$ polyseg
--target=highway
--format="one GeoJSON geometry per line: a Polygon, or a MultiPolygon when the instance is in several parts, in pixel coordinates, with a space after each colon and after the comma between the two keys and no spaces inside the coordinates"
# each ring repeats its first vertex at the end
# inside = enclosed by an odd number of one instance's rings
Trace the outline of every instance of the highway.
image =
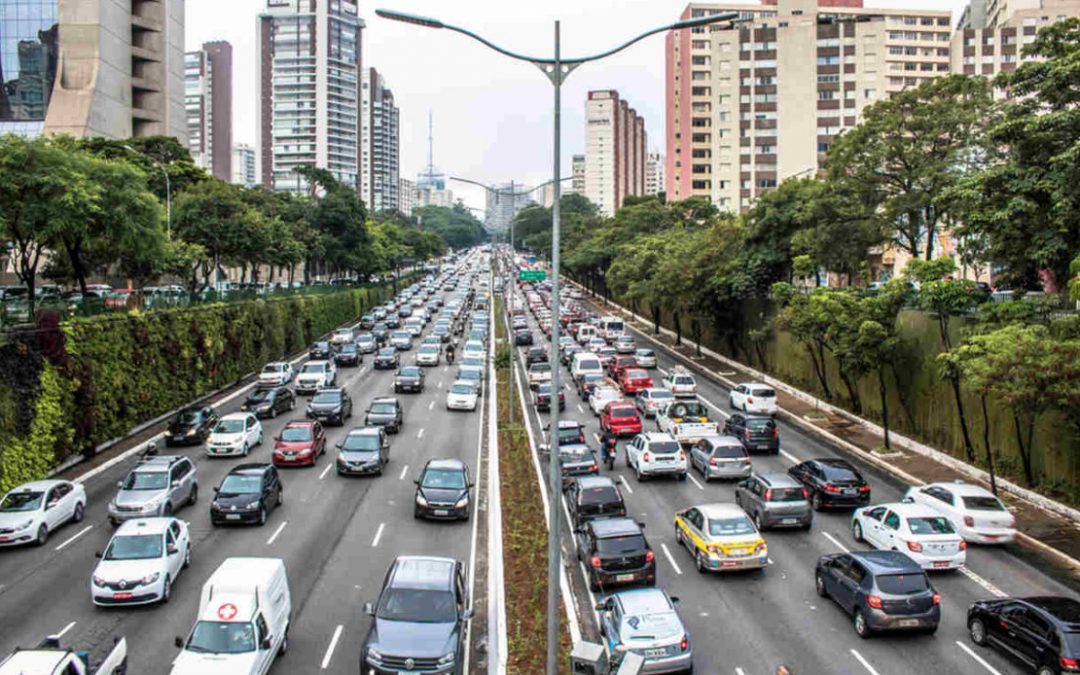
{"type": "MultiPolygon", "coordinates": [[[[680,599],[679,612],[691,635],[696,672],[712,674],[773,675],[778,665],[787,664],[795,674],[888,675],[903,673],[956,673],[988,675],[1024,672],[995,650],[979,648],[969,640],[965,614],[972,601],[1000,595],[1072,594],[1069,589],[1006,549],[974,546],[968,549],[966,570],[931,575],[931,581],[942,596],[942,621],[936,635],[891,635],[862,640],[854,632],[849,616],[830,600],[816,596],[813,580],[815,561],[823,554],[868,548],[852,540],[849,511],[815,512],[811,531],[765,531],[772,565],[763,572],[699,575],[687,551],[676,543],[673,522],[675,511],[697,504],[734,501],[734,482],[714,481],[706,485],[694,469],[685,482],[662,478],[639,483],[625,464],[625,439],[620,445],[615,471],[630,515],[646,525],[645,534],[658,559],[657,585],[680,599]]],[[[873,487],[873,504],[899,500],[907,487],[890,476],[786,425],[780,424],[781,453],[776,456],[752,455],[755,471],[785,471],[794,464],[809,458],[839,456],[853,461],[873,487]]],[[[590,593],[568,529],[563,527],[563,548],[585,632],[597,639],[593,608],[598,596],[590,593]]],[[[562,371],[567,405],[563,419],[575,419],[585,424],[592,446],[597,448],[598,420],[578,396],[565,366],[562,371]]],[[[710,406],[715,420],[727,417],[728,390],[698,375],[699,398],[710,406]]],[[[537,413],[525,388],[527,416],[534,435],[538,440],[549,415],[537,413]]],[[[657,348],[658,368],[651,372],[658,387],[663,373],[674,365],[673,357],[657,348]]],[[[539,343],[551,349],[531,314],[530,324],[539,343]]],[[[524,349],[518,349],[517,372],[524,383],[524,349]]],[[[633,331],[639,347],[656,347],[644,335],[633,331]]],[[[645,429],[655,430],[655,422],[645,419],[645,429]]]]}
{"type": "MultiPolygon", "coordinates": [[[[130,648],[129,672],[148,675],[167,674],[178,651],[173,637],[186,636],[196,617],[200,587],[222,560],[232,556],[270,556],[284,559],[294,603],[289,652],[276,660],[271,673],[356,673],[370,618],[362,612],[364,602],[375,602],[388,567],[398,554],[431,554],[464,560],[471,571],[476,547],[477,494],[486,473],[477,467],[482,447],[484,405],[474,412],[448,412],[444,400],[455,370],[444,363],[428,369],[424,393],[397,395],[405,407],[402,432],[391,436],[391,461],[381,477],[340,477],[334,469],[335,446],[351,428],[362,426],[366,405],[377,396],[392,396],[394,370],[373,371],[369,354],[359,368],[340,368],[338,379],[353,396],[355,411],[344,427],[328,427],[327,453],[314,468],[283,468],[284,505],[271,513],[265,527],[212,528],[208,514],[212,489],[232,467],[244,461],[270,462],[274,437],[289,419],[302,418],[306,399],[299,396],[296,411],[264,422],[264,444],[253,450],[249,459],[208,459],[202,446],[171,449],[160,446],[160,454],[183,453],[196,460],[200,489],[200,502],[175,514],[191,523],[193,564],[178,577],[168,606],[96,609],[90,599],[90,577],[96,562],[94,551],[103,551],[114,529],[106,522],[106,506],[135,459],[121,463],[86,480],[88,503],[84,523],[67,525],[53,534],[45,547],[0,550],[0,654],[8,654],[15,646],[35,646],[46,634],[61,634],[65,644],[92,649],[111,642],[113,636],[126,636],[130,648]],[[414,481],[426,459],[451,456],[466,461],[476,482],[472,517],[468,522],[448,523],[413,520],[414,481]]],[[[216,409],[219,415],[240,409],[243,394],[216,409]]],[[[402,353],[402,364],[410,364],[420,340],[415,338],[413,351],[402,353]]]]}

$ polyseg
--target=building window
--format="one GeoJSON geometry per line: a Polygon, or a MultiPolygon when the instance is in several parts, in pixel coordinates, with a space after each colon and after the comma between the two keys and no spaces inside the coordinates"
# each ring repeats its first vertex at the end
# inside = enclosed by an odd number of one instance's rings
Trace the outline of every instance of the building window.
{"type": "Polygon", "coordinates": [[[818,143],[817,145],[818,153],[824,154],[828,152],[830,145],[829,143],[818,143]]]}
{"type": "Polygon", "coordinates": [[[817,59],[817,65],[837,65],[841,62],[838,56],[819,56],[817,59]]]}

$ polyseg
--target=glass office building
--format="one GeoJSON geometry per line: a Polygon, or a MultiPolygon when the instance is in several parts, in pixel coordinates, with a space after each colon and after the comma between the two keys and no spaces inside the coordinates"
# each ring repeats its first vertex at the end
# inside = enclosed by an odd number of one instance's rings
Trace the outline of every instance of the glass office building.
{"type": "Polygon", "coordinates": [[[0,0],[0,133],[11,132],[34,136],[41,133],[56,76],[58,56],[58,0],[0,0]]]}

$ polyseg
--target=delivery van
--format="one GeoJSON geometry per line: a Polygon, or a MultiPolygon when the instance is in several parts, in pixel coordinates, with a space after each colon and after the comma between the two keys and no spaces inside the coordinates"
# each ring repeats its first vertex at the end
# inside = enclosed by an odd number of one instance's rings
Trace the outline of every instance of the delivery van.
{"type": "Polygon", "coordinates": [[[602,337],[596,325],[584,324],[578,329],[577,338],[578,342],[583,346],[588,345],[590,340],[596,337],[602,337]]]}
{"type": "Polygon", "coordinates": [[[573,355],[573,359],[571,365],[571,373],[572,377],[575,382],[580,382],[582,376],[588,373],[595,373],[603,375],[604,371],[601,363],[598,357],[594,354],[590,352],[578,352],[573,355]]]}
{"type": "Polygon", "coordinates": [[[268,672],[275,657],[287,651],[291,612],[291,597],[283,560],[272,558],[235,557],[226,559],[205,583],[202,589],[196,622],[186,639],[177,636],[175,644],[183,650],[173,663],[171,675],[206,675],[210,673],[227,673],[239,675],[262,675],[268,672]]]}

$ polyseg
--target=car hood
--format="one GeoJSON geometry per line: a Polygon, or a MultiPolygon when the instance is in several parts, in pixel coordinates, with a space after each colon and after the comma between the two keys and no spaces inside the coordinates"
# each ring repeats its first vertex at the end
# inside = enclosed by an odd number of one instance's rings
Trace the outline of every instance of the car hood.
{"type": "Polygon", "coordinates": [[[329,412],[336,411],[342,408],[343,406],[342,402],[330,403],[309,403],[309,408],[314,411],[325,411],[329,412]]]}
{"type": "Polygon", "coordinates": [[[347,461],[360,462],[364,462],[377,460],[380,454],[378,451],[372,450],[342,450],[338,452],[340,458],[347,461]]]}
{"type": "Polygon", "coordinates": [[[643,647],[658,642],[666,642],[674,638],[680,638],[685,631],[677,615],[673,612],[658,612],[656,613],[630,616],[625,618],[620,630],[620,636],[622,643],[632,648],[643,647]]]}
{"type": "Polygon", "coordinates": [[[293,442],[281,441],[276,441],[274,447],[274,451],[298,451],[308,449],[313,449],[314,445],[314,441],[297,441],[293,442]]]}
{"type": "Polygon", "coordinates": [[[443,502],[456,502],[460,499],[467,493],[467,489],[450,489],[428,488],[423,487],[419,489],[421,495],[428,501],[443,502]]]}
{"type": "Polygon", "coordinates": [[[387,620],[376,618],[373,632],[370,638],[369,645],[386,654],[413,657],[441,657],[456,646],[452,640],[456,625],[452,623],[417,623],[387,620]]]}
{"type": "Polygon", "coordinates": [[[380,362],[395,362],[395,357],[393,356],[379,355],[375,357],[375,361],[380,362]]]}
{"type": "Polygon", "coordinates": [[[147,504],[160,498],[165,494],[165,490],[120,490],[114,498],[114,503],[118,506],[141,506],[147,504]]]}
{"type": "Polygon", "coordinates": [[[41,516],[41,511],[28,511],[24,512],[12,512],[0,513],[0,528],[10,528],[23,523],[29,520],[35,520],[41,516]]]}
{"type": "Polygon", "coordinates": [[[214,502],[220,507],[225,508],[235,506],[243,506],[252,502],[259,500],[260,496],[258,493],[222,493],[215,496],[214,502]]]}
{"type": "Polygon", "coordinates": [[[249,652],[238,654],[214,654],[190,652],[184,649],[173,663],[170,675],[234,675],[238,673],[251,673],[256,671],[257,652],[249,652]]]}
{"type": "Polygon", "coordinates": [[[164,571],[161,557],[152,559],[132,560],[100,560],[94,571],[94,575],[99,577],[106,581],[137,580],[157,572],[164,571]]]}
{"type": "Polygon", "coordinates": [[[419,382],[420,377],[412,375],[397,375],[395,379],[399,382],[419,382]]]}
{"type": "Polygon", "coordinates": [[[215,432],[210,434],[208,442],[212,444],[215,443],[234,444],[240,442],[244,435],[242,432],[234,433],[223,433],[215,432]]]}

